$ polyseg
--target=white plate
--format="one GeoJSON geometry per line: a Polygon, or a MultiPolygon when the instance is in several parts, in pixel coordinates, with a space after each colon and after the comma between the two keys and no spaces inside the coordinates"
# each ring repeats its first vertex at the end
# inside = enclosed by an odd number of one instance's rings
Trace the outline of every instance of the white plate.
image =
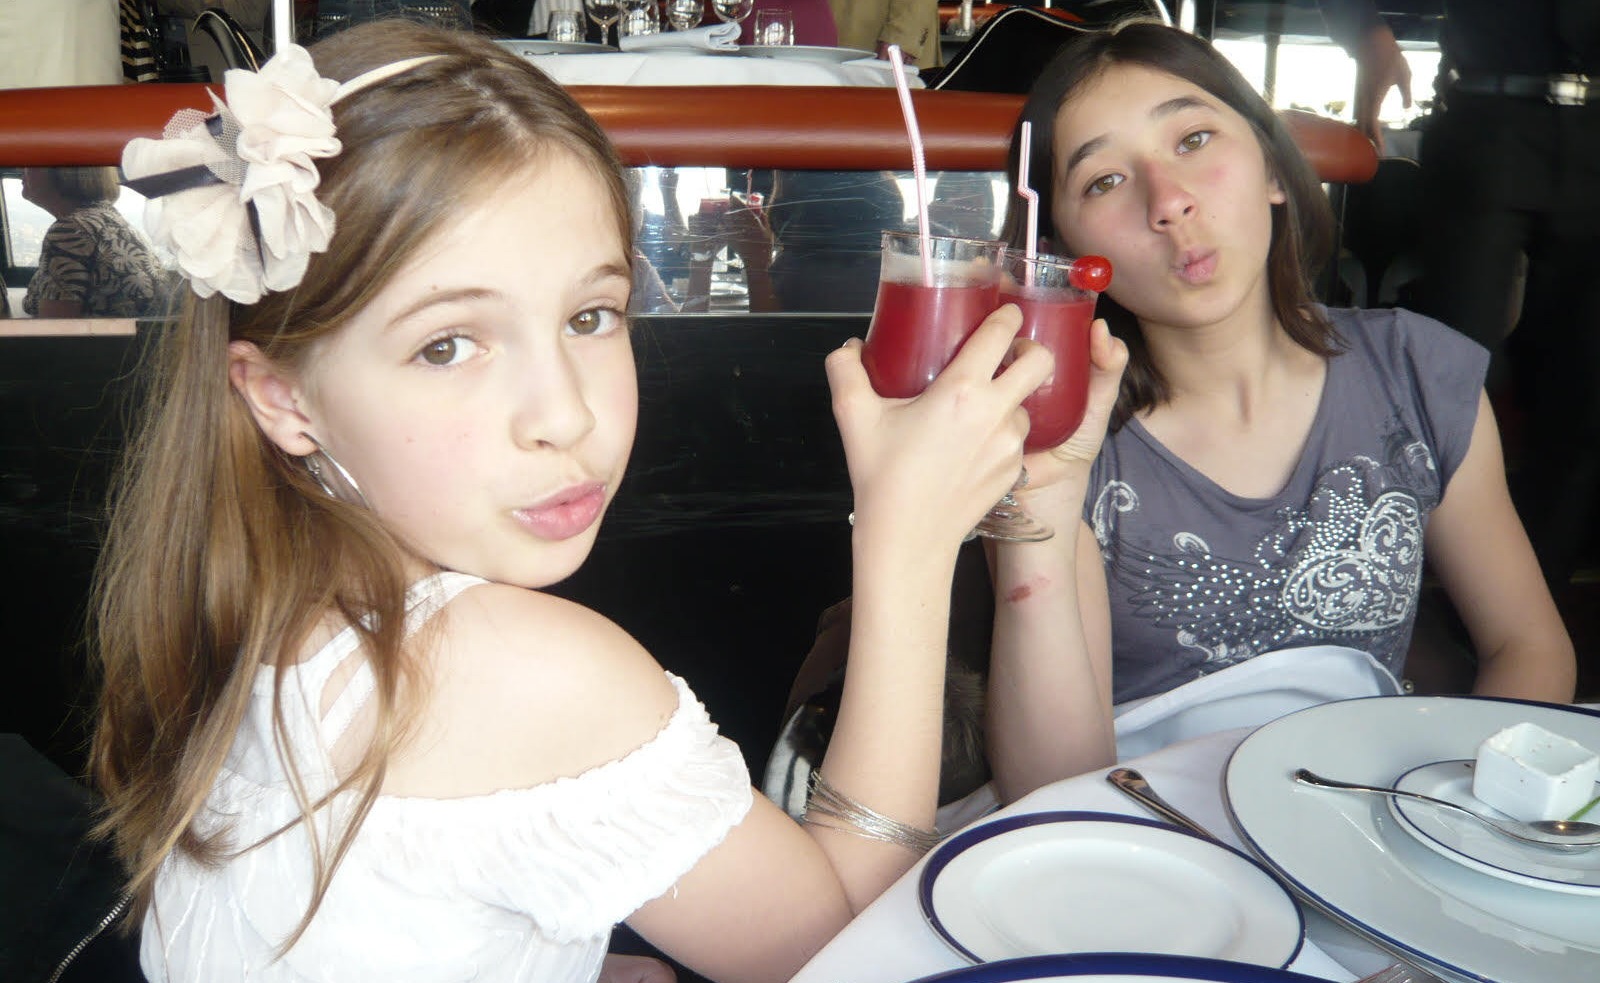
{"type": "Polygon", "coordinates": [[[565,42],[534,39],[497,39],[497,43],[522,57],[552,54],[574,54],[613,53],[619,50],[614,46],[584,42],[565,42]]]}
{"type": "MultiPolygon", "coordinates": [[[[1580,894],[1600,895],[1600,849],[1561,853],[1518,844],[1453,811],[1410,800],[1390,798],[1391,810],[1401,821],[1400,828],[1442,856],[1486,874],[1537,888],[1580,894]]],[[[1462,759],[1431,763],[1407,771],[1392,783],[1397,788],[1426,795],[1470,808],[1492,818],[1510,818],[1478,800],[1471,792],[1474,760],[1462,759]]]]}
{"type": "Polygon", "coordinates": [[[1290,894],[1257,863],[1237,851],[1153,821],[1097,812],[1047,812],[1006,817],[973,828],[940,845],[924,868],[918,890],[923,911],[934,930],[964,957],[979,962],[1027,956],[1095,952],[1142,952],[1224,959],[1261,966],[1284,967],[1298,954],[1305,928],[1299,911],[1290,894]]]}
{"type": "Polygon", "coordinates": [[[738,51],[743,55],[766,58],[841,63],[858,59],[874,57],[872,52],[860,49],[836,47],[793,45],[741,45],[738,51]]]}
{"type": "Polygon", "coordinates": [[[1352,928],[1388,949],[1404,953],[1448,980],[1488,980],[1497,983],[1592,983],[1600,966],[1600,898],[1552,892],[1481,875],[1420,846],[1377,797],[1312,788],[1295,783],[1289,775],[1299,766],[1342,780],[1379,785],[1418,765],[1473,755],[1484,738],[1511,724],[1527,720],[1592,748],[1600,748],[1600,714],[1576,708],[1518,701],[1457,697],[1396,697],[1357,699],[1311,707],[1264,725],[1242,741],[1225,768],[1224,793],[1231,816],[1247,845],[1296,888],[1352,928]]]}
{"type": "Polygon", "coordinates": [[[998,961],[944,972],[915,982],[920,983],[1194,983],[1201,980],[1210,983],[1323,983],[1316,978],[1285,970],[1228,961],[1188,957],[1121,953],[1088,954],[1033,957],[998,961]]]}

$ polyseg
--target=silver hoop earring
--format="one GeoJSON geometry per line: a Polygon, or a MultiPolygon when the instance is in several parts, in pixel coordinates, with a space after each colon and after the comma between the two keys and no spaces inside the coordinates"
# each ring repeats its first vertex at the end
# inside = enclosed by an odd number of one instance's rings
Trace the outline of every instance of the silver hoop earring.
{"type": "Polygon", "coordinates": [[[370,508],[356,480],[323,446],[315,437],[308,433],[301,433],[317,447],[314,452],[305,456],[303,460],[308,471],[328,496],[345,503],[370,508]]]}

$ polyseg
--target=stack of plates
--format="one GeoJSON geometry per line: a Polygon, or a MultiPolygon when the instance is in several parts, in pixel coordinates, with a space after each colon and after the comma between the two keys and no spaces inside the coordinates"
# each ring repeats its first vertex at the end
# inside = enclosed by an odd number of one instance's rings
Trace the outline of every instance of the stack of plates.
{"type": "Polygon", "coordinates": [[[1470,765],[1482,740],[1504,727],[1527,721],[1600,751],[1600,715],[1589,710],[1507,700],[1441,697],[1384,697],[1320,705],[1273,721],[1246,737],[1227,764],[1224,792],[1233,821],[1250,848],[1278,875],[1332,916],[1371,940],[1449,980],[1503,983],[1587,983],[1600,978],[1600,849],[1565,853],[1514,844],[1433,806],[1299,785],[1289,776],[1298,767],[1350,782],[1407,788],[1496,814],[1470,796],[1470,765]]]}

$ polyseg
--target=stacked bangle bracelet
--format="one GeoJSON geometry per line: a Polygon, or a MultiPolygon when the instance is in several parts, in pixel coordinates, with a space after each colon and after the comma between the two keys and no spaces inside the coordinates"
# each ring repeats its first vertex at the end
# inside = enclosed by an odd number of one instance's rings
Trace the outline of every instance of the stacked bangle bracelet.
{"type": "Polygon", "coordinates": [[[811,774],[804,822],[850,833],[869,839],[895,844],[919,853],[925,853],[942,839],[937,832],[922,829],[900,822],[882,814],[840,792],[823,778],[818,769],[811,774]]]}

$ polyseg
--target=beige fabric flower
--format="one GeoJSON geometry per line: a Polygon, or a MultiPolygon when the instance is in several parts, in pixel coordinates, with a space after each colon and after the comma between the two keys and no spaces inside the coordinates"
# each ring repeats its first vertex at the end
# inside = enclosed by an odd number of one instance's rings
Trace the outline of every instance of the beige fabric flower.
{"type": "Polygon", "coordinates": [[[239,303],[254,303],[267,291],[289,290],[301,282],[311,253],[326,251],[335,227],[335,215],[314,196],[320,179],[314,160],[336,155],[340,150],[330,108],[341,92],[337,82],[319,76],[306,49],[291,45],[256,72],[232,69],[224,74],[225,101],[212,96],[221,125],[195,110],[181,112],[168,124],[163,140],[135,139],[124,149],[123,170],[130,181],[204,165],[218,181],[150,200],[145,223],[156,246],[168,250],[201,298],[219,293],[239,303]],[[253,205],[259,236],[250,221],[253,205]]]}

